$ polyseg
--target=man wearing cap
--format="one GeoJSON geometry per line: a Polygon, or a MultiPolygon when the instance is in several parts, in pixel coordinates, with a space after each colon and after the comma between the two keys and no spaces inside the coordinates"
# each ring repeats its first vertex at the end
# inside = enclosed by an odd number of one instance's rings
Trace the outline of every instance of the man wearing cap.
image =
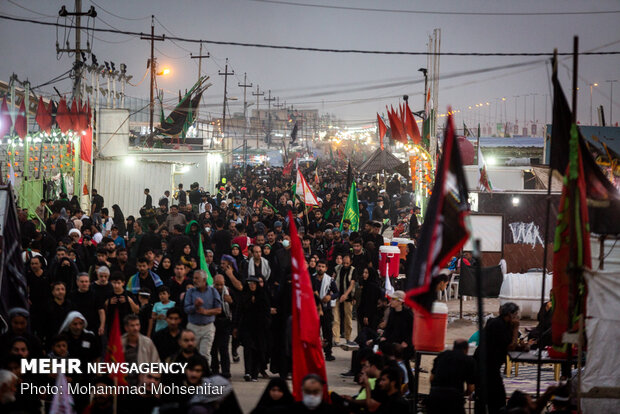
{"type": "Polygon", "coordinates": [[[411,343],[413,324],[413,315],[410,309],[404,306],[405,292],[401,290],[398,290],[389,295],[390,301],[390,310],[386,326],[379,340],[382,342],[385,341],[388,343],[397,343],[405,348],[403,351],[407,357],[412,351],[412,341],[411,343]]]}

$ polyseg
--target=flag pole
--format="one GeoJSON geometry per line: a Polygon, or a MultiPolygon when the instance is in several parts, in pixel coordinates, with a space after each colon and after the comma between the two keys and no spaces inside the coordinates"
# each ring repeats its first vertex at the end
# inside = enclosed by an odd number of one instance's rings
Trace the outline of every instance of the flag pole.
{"type": "MultiPolygon", "coordinates": [[[[117,414],[118,404],[118,394],[119,393],[115,392],[113,394],[113,414],[117,414]]],[[[115,375],[113,379],[114,389],[118,389],[118,379],[115,375]]]]}
{"type": "MultiPolygon", "coordinates": [[[[576,245],[576,228],[577,224],[574,219],[577,208],[574,195],[576,191],[577,184],[577,180],[572,180],[569,178],[569,206],[569,213],[572,218],[569,222],[570,240],[570,253],[574,252],[576,245]]],[[[577,102],[578,63],[579,36],[574,36],[573,65],[572,100],[572,125],[576,126],[577,102]]],[[[569,263],[569,273],[572,277],[574,281],[582,269],[578,268],[577,260],[572,254],[569,263]]],[[[579,368],[578,373],[577,400],[577,406],[578,412],[581,412],[581,371],[579,368]]],[[[580,327],[578,339],[578,364],[580,367],[581,353],[581,337],[582,329],[580,327]]],[[[572,359],[572,344],[568,345],[568,364],[572,359]]],[[[574,296],[572,301],[569,293],[569,309],[572,309],[574,305],[574,296]]],[[[579,316],[581,327],[583,315],[579,316]]]]}
{"type": "MultiPolygon", "coordinates": [[[[544,249],[542,277],[542,284],[540,302],[540,307],[542,310],[545,305],[546,275],[547,273],[547,266],[548,262],[547,258],[548,254],[548,248],[549,218],[551,203],[551,193],[552,177],[553,171],[550,163],[549,165],[546,201],[545,228],[544,231],[544,249]]],[[[542,352],[539,345],[539,350],[537,360],[537,389],[536,398],[540,398],[541,370],[542,352]]],[[[552,62],[553,66],[553,74],[557,75],[557,47],[554,51],[554,54],[552,62]]],[[[538,340],[540,341],[540,336],[538,340]]]]}
{"type": "Polygon", "coordinates": [[[476,391],[478,398],[477,403],[481,404],[482,410],[479,412],[486,412],[487,396],[486,363],[486,341],[483,324],[483,315],[482,279],[481,262],[480,239],[475,239],[473,242],[473,256],[475,260],[475,267],[476,289],[477,301],[478,321],[480,358],[479,359],[479,367],[480,387],[476,391]]]}

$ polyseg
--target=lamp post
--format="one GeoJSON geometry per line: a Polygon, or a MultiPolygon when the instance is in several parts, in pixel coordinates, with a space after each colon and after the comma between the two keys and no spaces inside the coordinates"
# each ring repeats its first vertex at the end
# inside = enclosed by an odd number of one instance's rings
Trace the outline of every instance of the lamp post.
{"type": "Polygon", "coordinates": [[[609,125],[612,126],[613,126],[612,116],[613,112],[613,83],[617,82],[619,80],[606,80],[606,82],[610,84],[610,105],[609,112],[610,110],[609,117],[609,125]]]}
{"type": "Polygon", "coordinates": [[[593,83],[589,85],[590,87],[590,125],[593,125],[593,96],[592,98],[593,92],[593,87],[597,87],[598,85],[598,83],[593,83]]]}

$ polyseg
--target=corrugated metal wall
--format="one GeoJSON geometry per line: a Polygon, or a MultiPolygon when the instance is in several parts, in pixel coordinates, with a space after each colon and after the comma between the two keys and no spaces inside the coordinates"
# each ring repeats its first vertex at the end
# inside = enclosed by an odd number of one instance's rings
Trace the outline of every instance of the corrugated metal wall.
{"type": "Polygon", "coordinates": [[[104,199],[105,207],[111,208],[112,204],[118,204],[126,217],[132,215],[139,217],[139,210],[145,203],[144,189],[149,188],[155,206],[165,190],[170,190],[173,164],[163,163],[144,162],[137,160],[130,164],[123,160],[96,160],[93,186],[104,199]]]}

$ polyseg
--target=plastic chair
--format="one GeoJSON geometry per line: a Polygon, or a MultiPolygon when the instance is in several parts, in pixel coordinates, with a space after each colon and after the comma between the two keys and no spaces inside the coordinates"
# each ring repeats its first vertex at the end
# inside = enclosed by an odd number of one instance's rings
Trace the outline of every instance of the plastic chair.
{"type": "Polygon", "coordinates": [[[459,282],[457,278],[458,274],[452,273],[450,281],[448,285],[449,297],[450,298],[458,299],[459,282]],[[454,286],[454,291],[453,289],[454,286]]]}

